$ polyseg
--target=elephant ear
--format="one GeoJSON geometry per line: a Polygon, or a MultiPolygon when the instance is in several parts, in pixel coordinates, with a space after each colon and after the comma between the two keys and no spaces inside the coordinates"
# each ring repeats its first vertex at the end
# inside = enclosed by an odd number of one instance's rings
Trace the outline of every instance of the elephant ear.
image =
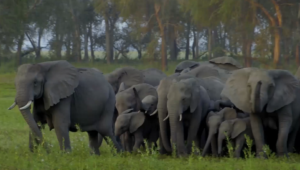
{"type": "Polygon", "coordinates": [[[138,111],[145,112],[145,110],[143,106],[143,104],[141,100],[135,87],[133,87],[133,90],[135,98],[136,101],[134,102],[136,103],[135,110],[138,111]]]}
{"type": "Polygon", "coordinates": [[[224,120],[229,120],[237,118],[237,112],[234,110],[236,109],[230,108],[229,109],[228,107],[223,109],[224,111],[224,115],[223,113],[224,120]]]}
{"type": "Polygon", "coordinates": [[[123,91],[127,89],[124,83],[125,82],[122,82],[119,87],[118,93],[123,91]]]}
{"type": "Polygon", "coordinates": [[[140,126],[142,126],[145,120],[145,116],[144,113],[140,112],[135,112],[137,113],[133,113],[131,117],[129,131],[131,133],[135,132],[140,126]]]}
{"type": "Polygon", "coordinates": [[[236,138],[238,135],[245,131],[247,127],[245,122],[242,120],[239,119],[237,120],[233,123],[233,127],[232,131],[231,136],[232,139],[236,138]]]}
{"type": "Polygon", "coordinates": [[[46,80],[44,87],[44,98],[43,96],[45,110],[47,110],[52,106],[56,104],[62,99],[67,97],[73,94],[75,90],[79,83],[79,79],[78,77],[79,71],[68,62],[66,61],[57,61],[53,62],[46,62],[42,64],[42,66],[47,67],[46,76],[45,74],[46,80]]]}
{"type": "Polygon", "coordinates": [[[195,86],[197,87],[194,86],[192,90],[192,96],[190,106],[190,112],[192,113],[197,109],[198,105],[198,103],[199,103],[201,99],[200,98],[200,88],[202,87],[198,86],[199,87],[195,86]]]}
{"type": "Polygon", "coordinates": [[[258,69],[254,68],[245,68],[243,69],[237,70],[233,72],[233,73],[228,79],[225,84],[225,86],[221,93],[221,97],[227,99],[233,103],[237,108],[245,112],[251,113],[250,96],[250,92],[251,88],[248,85],[248,79],[250,75],[250,73],[258,69]]]}
{"type": "Polygon", "coordinates": [[[271,113],[272,112],[281,108],[291,103],[295,100],[296,94],[296,90],[300,88],[299,85],[299,80],[296,79],[289,71],[283,70],[270,70],[269,73],[274,80],[275,84],[275,88],[273,96],[272,96],[267,105],[267,112],[271,113]]]}

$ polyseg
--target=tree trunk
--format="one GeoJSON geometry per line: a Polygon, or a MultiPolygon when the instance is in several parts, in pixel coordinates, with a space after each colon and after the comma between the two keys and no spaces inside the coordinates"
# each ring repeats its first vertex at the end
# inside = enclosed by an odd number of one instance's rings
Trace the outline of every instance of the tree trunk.
{"type": "Polygon", "coordinates": [[[87,28],[89,29],[88,34],[90,35],[88,35],[90,39],[90,48],[92,61],[94,62],[95,58],[94,51],[94,45],[93,38],[92,27],[92,23],[89,24],[91,25],[87,28]]]}
{"type": "Polygon", "coordinates": [[[170,26],[169,29],[169,34],[170,38],[169,39],[170,55],[170,59],[174,61],[177,59],[178,52],[177,51],[176,35],[175,30],[173,26],[170,26]]]}
{"type": "Polygon", "coordinates": [[[68,33],[66,39],[66,44],[65,42],[66,50],[66,54],[65,55],[68,60],[71,59],[71,38],[70,33],[68,33]]]}
{"type": "Polygon", "coordinates": [[[193,33],[193,38],[194,38],[192,46],[193,59],[196,59],[196,53],[197,39],[196,32],[197,32],[194,28],[193,33]]]}
{"type": "Polygon", "coordinates": [[[274,57],[273,55],[274,59],[273,62],[276,69],[278,67],[280,55],[280,33],[278,28],[275,28],[274,39],[274,57]]]}
{"type": "Polygon", "coordinates": [[[298,44],[296,44],[295,53],[296,63],[299,68],[300,64],[300,60],[299,62],[300,53],[300,49],[299,51],[300,45],[298,44]]]}
{"type": "Polygon", "coordinates": [[[190,17],[188,14],[187,21],[186,36],[186,48],[185,59],[187,60],[189,59],[190,49],[190,31],[191,27],[190,18],[188,17],[190,17]]]}
{"type": "Polygon", "coordinates": [[[161,11],[161,6],[157,3],[154,4],[155,10],[155,15],[157,22],[159,26],[161,39],[162,39],[161,46],[161,53],[162,67],[162,71],[166,71],[167,69],[167,65],[166,50],[165,43],[166,45],[165,34],[165,27],[164,27],[159,15],[160,9],[161,11]]]}
{"type": "Polygon", "coordinates": [[[210,28],[208,28],[207,32],[208,30],[208,59],[211,59],[212,55],[212,29],[210,28]]]}
{"type": "Polygon", "coordinates": [[[88,27],[86,24],[83,30],[84,32],[84,61],[88,61],[89,57],[88,54],[88,27]]]}
{"type": "Polygon", "coordinates": [[[106,59],[108,64],[110,64],[113,57],[111,44],[112,44],[111,41],[112,41],[111,38],[110,24],[109,19],[106,13],[105,18],[105,27],[106,43],[106,59]]]}
{"type": "Polygon", "coordinates": [[[195,47],[196,52],[195,53],[197,59],[199,56],[199,33],[200,32],[196,31],[196,35],[195,38],[196,42],[195,47]]]}
{"type": "Polygon", "coordinates": [[[16,65],[17,67],[22,64],[22,60],[21,56],[22,52],[22,48],[24,39],[24,34],[20,35],[17,43],[17,47],[16,60],[16,65]]]}
{"type": "Polygon", "coordinates": [[[39,28],[38,33],[38,41],[36,51],[35,49],[36,59],[38,61],[40,61],[41,57],[41,40],[43,33],[43,29],[41,28],[39,28]]]}

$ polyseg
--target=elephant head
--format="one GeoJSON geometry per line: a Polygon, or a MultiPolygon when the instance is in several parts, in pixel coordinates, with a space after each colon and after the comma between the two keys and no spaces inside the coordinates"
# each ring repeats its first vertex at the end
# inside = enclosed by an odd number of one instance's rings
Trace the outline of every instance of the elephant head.
{"type": "Polygon", "coordinates": [[[191,61],[187,60],[185,61],[184,61],[178,64],[175,69],[175,73],[179,73],[183,71],[183,70],[188,68],[189,69],[191,70],[199,66],[201,64],[195,61],[191,61]]]}
{"type": "Polygon", "coordinates": [[[105,75],[105,76],[107,80],[112,86],[115,92],[116,93],[117,93],[119,89],[122,82],[123,82],[125,86],[123,86],[128,88],[136,84],[139,84],[144,82],[144,77],[143,72],[134,68],[129,67],[125,67],[123,68],[119,68],[110,73],[105,75]]]}
{"type": "Polygon", "coordinates": [[[79,83],[78,75],[81,70],[74,67],[66,61],[61,60],[57,61],[45,62],[37,64],[24,64],[19,67],[17,73],[15,81],[16,91],[15,103],[8,109],[12,109],[15,105],[19,105],[19,109],[30,128],[33,133],[37,138],[37,140],[42,140],[42,134],[37,125],[30,111],[31,105],[33,103],[37,100],[42,103],[45,111],[49,109],[52,106],[60,102],[61,99],[71,96],[74,92],[79,83]]]}
{"type": "Polygon", "coordinates": [[[132,109],[128,109],[118,116],[115,123],[115,135],[118,136],[119,136],[128,131],[130,132],[128,133],[134,133],[138,128],[142,126],[145,120],[145,114],[139,111],[137,112],[132,112],[131,113],[132,109]]]}
{"type": "MultiPolygon", "coordinates": [[[[247,120],[249,123],[249,118],[242,119],[236,118],[238,119],[226,120],[223,122],[221,124],[219,128],[218,141],[218,153],[220,156],[222,149],[222,145],[223,141],[226,137],[226,134],[230,139],[234,139],[243,133],[247,130],[247,120]]],[[[241,145],[240,147],[242,147],[241,145]]]]}
{"type": "Polygon", "coordinates": [[[143,107],[144,113],[146,114],[150,114],[154,112],[155,112],[157,105],[158,100],[156,96],[151,95],[147,95],[147,96],[143,98],[141,102],[143,107]]]}
{"type": "Polygon", "coordinates": [[[299,83],[297,79],[289,72],[285,70],[268,70],[268,71],[255,68],[246,68],[237,70],[229,77],[221,94],[223,98],[228,98],[236,107],[244,112],[249,113],[261,113],[265,108],[265,111],[271,113],[293,102],[296,96],[296,91],[299,87],[299,83]]]}
{"type": "MultiPolygon", "coordinates": [[[[209,130],[208,137],[204,148],[202,154],[204,157],[210,144],[212,145],[212,150],[216,152],[217,151],[215,147],[216,147],[216,135],[218,131],[220,124],[225,120],[229,120],[237,118],[237,114],[235,110],[232,108],[225,108],[218,112],[210,112],[207,117],[206,122],[207,126],[209,130]]],[[[214,154],[216,154],[215,152],[214,154]]]]}

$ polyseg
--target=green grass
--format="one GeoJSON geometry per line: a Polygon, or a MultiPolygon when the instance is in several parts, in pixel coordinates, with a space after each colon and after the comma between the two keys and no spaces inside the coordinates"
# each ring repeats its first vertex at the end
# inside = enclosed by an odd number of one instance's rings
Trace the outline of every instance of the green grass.
{"type": "MultiPolygon", "coordinates": [[[[265,169],[280,170],[293,170],[300,169],[300,155],[292,155],[288,160],[284,158],[277,158],[273,157],[265,160],[253,158],[244,159],[224,158],[218,158],[202,157],[193,155],[187,158],[175,158],[172,156],[161,156],[156,152],[143,152],[139,154],[115,154],[108,145],[104,141],[100,149],[101,156],[94,156],[90,155],[89,151],[87,134],[83,132],[70,133],[72,149],[74,150],[70,153],[61,153],[58,144],[54,131],[49,131],[47,126],[43,131],[45,140],[53,146],[49,154],[46,153],[44,149],[40,148],[35,153],[31,153],[28,148],[28,136],[29,128],[17,108],[10,111],[6,110],[14,101],[15,90],[13,85],[15,73],[13,72],[0,75],[0,170],[26,169],[35,170],[48,170],[52,169],[59,170],[68,170],[97,169],[110,170],[120,169],[124,170],[141,169],[172,169],[170,170],[196,169],[215,170],[213,169],[232,170],[261,170],[265,169]]],[[[106,73],[111,71],[118,67],[130,65],[128,64],[116,64],[108,65],[100,64],[84,64],[79,66],[90,67],[95,67],[106,73]]],[[[151,67],[160,68],[161,65],[154,63],[129,64],[139,69],[151,67]]],[[[176,63],[170,63],[168,74],[173,72],[176,63]]],[[[75,63],[76,67],[80,64],[75,63]]]]}

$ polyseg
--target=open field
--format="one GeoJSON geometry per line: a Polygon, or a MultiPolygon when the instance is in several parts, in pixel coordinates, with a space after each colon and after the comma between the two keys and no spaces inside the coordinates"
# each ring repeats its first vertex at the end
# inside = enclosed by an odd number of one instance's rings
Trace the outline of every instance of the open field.
{"type": "MultiPolygon", "coordinates": [[[[0,74],[0,170],[26,169],[35,170],[54,170],[101,169],[106,170],[111,169],[113,170],[118,169],[127,170],[138,169],[164,169],[162,170],[170,169],[174,170],[181,169],[200,169],[211,170],[215,169],[230,170],[262,170],[266,169],[279,170],[295,170],[300,169],[300,155],[291,155],[290,159],[272,157],[265,160],[253,158],[244,159],[222,158],[215,158],[195,156],[191,156],[187,158],[175,158],[172,156],[160,156],[158,152],[145,152],[138,154],[116,154],[104,141],[100,149],[101,156],[92,156],[89,154],[88,139],[88,135],[82,132],[70,133],[71,143],[73,149],[73,153],[64,154],[60,152],[57,140],[54,131],[49,131],[47,125],[43,132],[46,141],[50,143],[53,147],[49,155],[41,148],[35,153],[31,153],[28,148],[28,133],[29,129],[24,119],[16,108],[10,111],[6,109],[13,103],[15,92],[13,83],[15,72],[0,74]]],[[[111,71],[118,67],[126,66],[126,64],[120,64],[108,65],[100,64],[87,64],[83,67],[95,67],[106,73],[111,71]]],[[[146,63],[135,64],[134,67],[141,69],[152,67],[160,68],[160,64],[146,63]]],[[[176,63],[170,63],[168,74],[172,73],[176,63]]]]}

